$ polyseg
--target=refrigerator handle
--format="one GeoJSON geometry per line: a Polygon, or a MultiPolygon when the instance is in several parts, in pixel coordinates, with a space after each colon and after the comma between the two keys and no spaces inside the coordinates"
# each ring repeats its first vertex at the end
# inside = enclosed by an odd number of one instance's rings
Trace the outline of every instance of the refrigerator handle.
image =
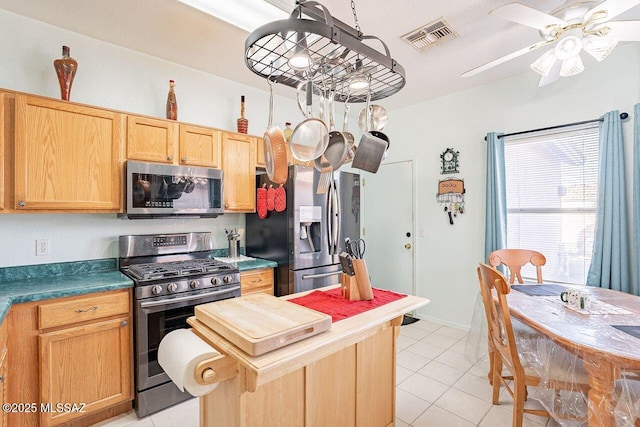
{"type": "Polygon", "coordinates": [[[326,213],[327,235],[327,243],[328,251],[329,255],[333,255],[333,224],[332,220],[333,214],[332,191],[332,187],[329,185],[326,198],[326,213]]]}
{"type": "Polygon", "coordinates": [[[337,181],[334,179],[332,185],[334,189],[335,209],[334,217],[335,221],[334,247],[334,255],[339,255],[339,244],[341,233],[342,212],[342,208],[340,203],[340,199],[337,187],[337,181]]]}

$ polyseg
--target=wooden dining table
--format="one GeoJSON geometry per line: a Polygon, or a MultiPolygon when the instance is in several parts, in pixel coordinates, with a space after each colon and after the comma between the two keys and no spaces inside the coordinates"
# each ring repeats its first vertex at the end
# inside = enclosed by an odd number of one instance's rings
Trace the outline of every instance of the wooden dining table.
{"type": "MultiPolygon", "coordinates": [[[[588,375],[589,386],[588,399],[588,426],[615,427],[614,411],[617,399],[616,392],[616,382],[620,377],[622,371],[640,371],[640,339],[611,326],[618,325],[640,326],[640,297],[612,290],[584,286],[564,285],[567,289],[574,287],[590,293],[591,307],[589,311],[580,311],[569,308],[566,303],[562,302],[559,294],[550,296],[531,296],[513,288],[507,298],[511,315],[532,327],[582,358],[588,375]]],[[[527,286],[541,286],[539,283],[527,286]]]]}

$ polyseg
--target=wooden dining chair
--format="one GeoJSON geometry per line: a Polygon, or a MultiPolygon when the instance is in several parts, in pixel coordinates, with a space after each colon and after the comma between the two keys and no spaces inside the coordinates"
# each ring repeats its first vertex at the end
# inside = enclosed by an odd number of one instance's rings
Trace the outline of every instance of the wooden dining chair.
{"type": "Polygon", "coordinates": [[[536,268],[536,273],[537,283],[542,283],[542,268],[546,263],[546,257],[541,253],[533,250],[521,249],[499,249],[490,253],[488,263],[493,267],[498,267],[501,263],[508,267],[509,271],[509,284],[513,284],[516,277],[521,285],[523,281],[521,274],[521,268],[529,262],[536,268]]]}
{"type": "MultiPolygon", "coordinates": [[[[492,354],[491,360],[492,390],[492,401],[494,405],[499,404],[499,397],[501,385],[505,387],[514,400],[513,419],[513,427],[522,427],[524,412],[549,417],[550,413],[542,409],[525,409],[524,405],[527,395],[527,386],[540,386],[542,381],[541,377],[529,366],[523,366],[517,347],[510,313],[507,301],[507,295],[510,291],[510,287],[505,276],[487,264],[481,263],[477,269],[479,283],[487,320],[489,335],[489,349],[492,354]],[[492,289],[496,291],[497,301],[494,300],[492,289]],[[507,370],[509,375],[503,375],[503,367],[507,370]],[[513,381],[511,387],[507,381],[513,381]]],[[[558,371],[552,366],[556,361],[553,357],[549,357],[545,362],[549,375],[545,377],[545,386],[558,390],[578,390],[588,393],[588,383],[586,373],[581,366],[575,373],[569,374],[565,370],[554,378],[553,373],[558,371]]]]}

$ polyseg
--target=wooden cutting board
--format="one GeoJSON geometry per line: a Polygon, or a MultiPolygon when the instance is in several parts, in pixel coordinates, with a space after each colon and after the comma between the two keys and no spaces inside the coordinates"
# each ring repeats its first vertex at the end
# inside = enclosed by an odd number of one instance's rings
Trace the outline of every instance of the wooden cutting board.
{"type": "Polygon", "coordinates": [[[194,317],[250,355],[256,356],[301,340],[331,329],[331,320],[330,316],[266,294],[258,293],[196,306],[194,317]]]}

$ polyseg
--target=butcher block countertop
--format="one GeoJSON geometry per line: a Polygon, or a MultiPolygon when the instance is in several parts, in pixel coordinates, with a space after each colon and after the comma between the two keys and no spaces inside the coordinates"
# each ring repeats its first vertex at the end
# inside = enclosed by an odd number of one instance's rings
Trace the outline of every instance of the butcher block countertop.
{"type": "MultiPolygon", "coordinates": [[[[189,325],[193,327],[194,332],[219,351],[236,359],[241,366],[245,368],[247,373],[246,384],[248,391],[255,391],[257,387],[326,357],[344,348],[351,346],[376,333],[378,327],[388,322],[429,303],[428,299],[409,295],[405,297],[384,305],[339,321],[332,324],[329,330],[264,354],[253,356],[246,353],[212,330],[194,316],[188,319],[189,325]]],[[[281,297],[285,300],[302,296],[310,291],[281,297]]],[[[336,288],[336,285],[320,289],[321,291],[336,288]]]]}

